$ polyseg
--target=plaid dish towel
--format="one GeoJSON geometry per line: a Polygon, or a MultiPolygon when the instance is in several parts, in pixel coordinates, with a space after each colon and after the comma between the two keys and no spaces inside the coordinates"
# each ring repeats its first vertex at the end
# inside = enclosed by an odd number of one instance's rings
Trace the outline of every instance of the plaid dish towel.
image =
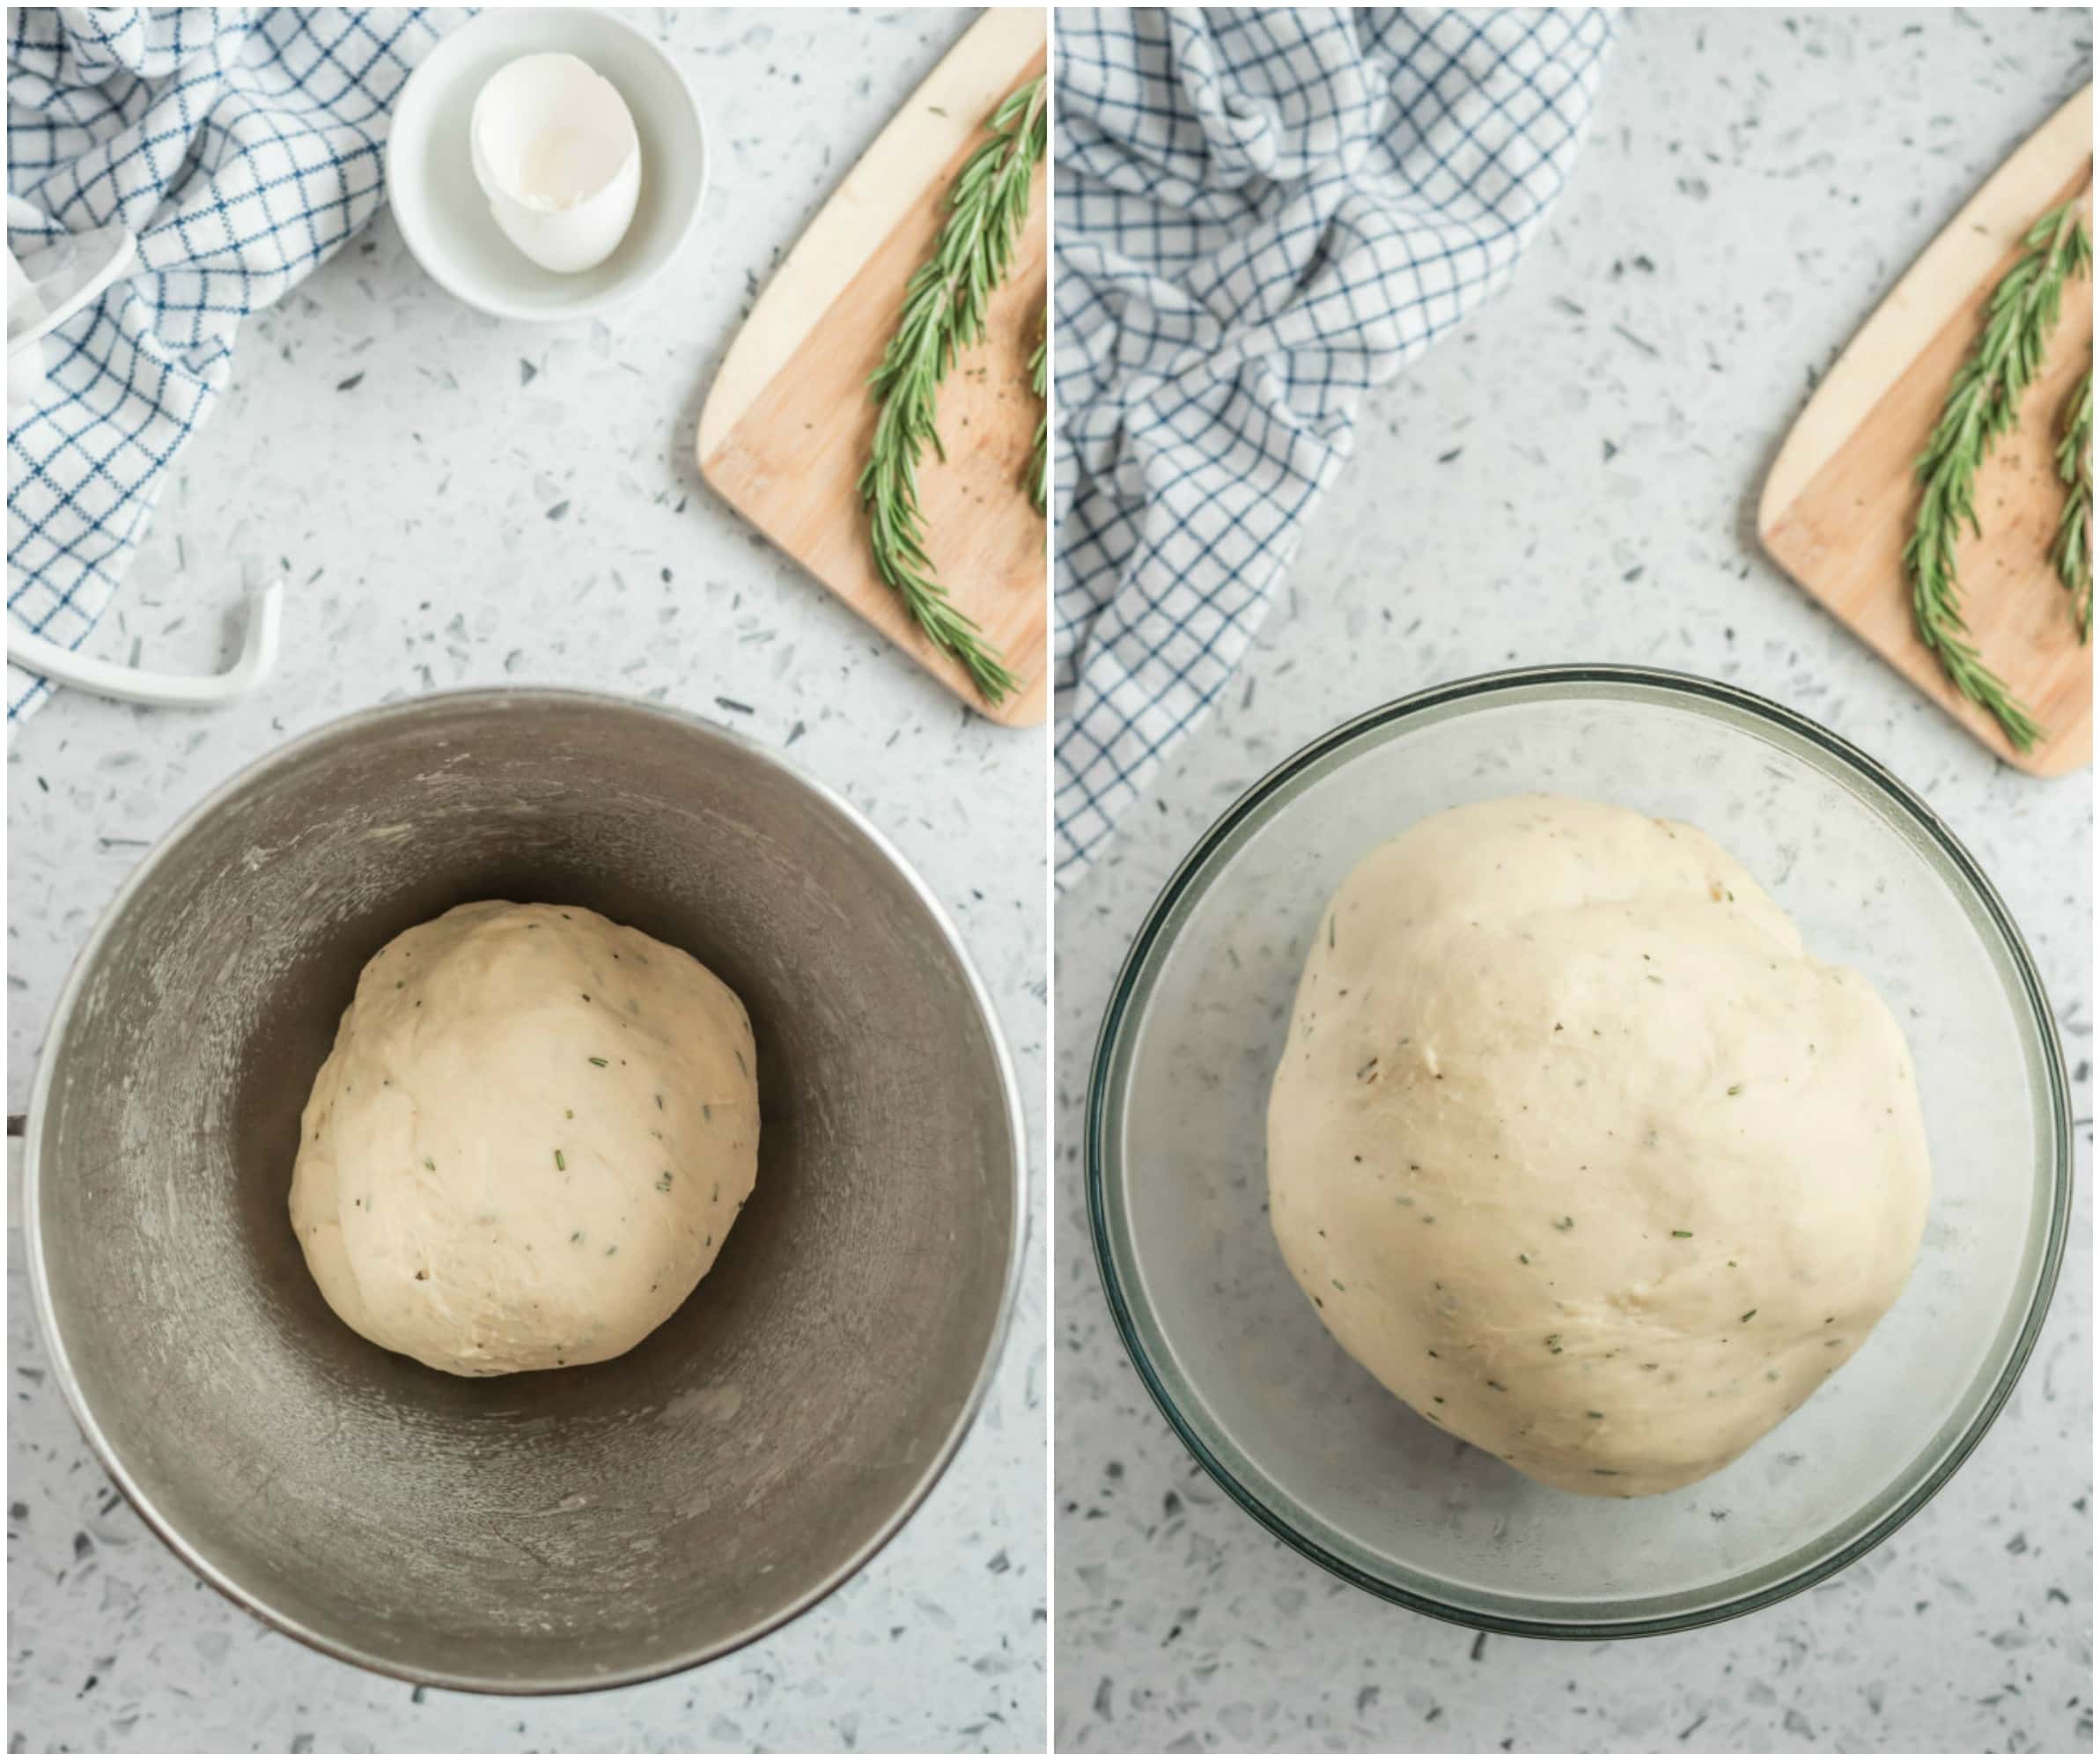
{"type": "MultiPolygon", "coordinates": [[[[10,410],[9,614],[30,630],[71,648],[89,636],[144,534],[169,466],[227,384],[233,338],[244,316],[274,300],[335,251],[376,210],[383,195],[383,151],[394,96],[442,29],[424,11],[274,8],[28,8],[9,9],[8,151],[10,249],[23,258],[63,235],[121,223],[138,238],[137,267],[44,339],[51,384],[30,411],[10,410]]],[[[9,667],[9,720],[32,713],[49,695],[47,682],[9,667]]]]}
{"type": "Polygon", "coordinates": [[[1319,497],[1349,456],[1360,400],[1499,288],[1570,173],[1614,28],[1606,11],[1059,9],[1055,180],[1058,545],[1055,640],[1057,878],[1067,886],[1089,866],[1173,744],[1202,718],[1238,664],[1319,497]]]}

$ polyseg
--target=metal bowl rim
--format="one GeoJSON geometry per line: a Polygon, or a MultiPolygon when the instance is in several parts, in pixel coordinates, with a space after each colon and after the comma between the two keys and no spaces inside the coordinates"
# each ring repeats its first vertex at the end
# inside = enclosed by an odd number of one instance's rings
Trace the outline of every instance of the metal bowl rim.
{"type": "Polygon", "coordinates": [[[849,799],[751,737],[691,711],[586,689],[527,685],[441,691],[338,717],[273,748],[214,787],[162,835],[122,881],[76,958],[50,1016],[28,1101],[21,1172],[22,1230],[33,1307],[55,1379],[97,1461],[144,1522],[202,1580],[249,1614],[319,1652],[365,1669],[420,1686],[505,1695],[559,1695],[630,1686],[675,1675],[742,1649],[802,1615],[861,1572],[915,1514],[950,1465],[991,1390],[1017,1305],[1028,1218],[1027,1128],[1018,1081],[997,1012],[962,938],[943,906],[895,845],[849,799]],[[645,717],[732,744],[828,806],[887,860],[926,910],[961,971],[995,1054],[1011,1142],[1013,1206],[998,1307],[977,1375],[949,1428],[907,1495],[839,1566],[807,1592],[726,1639],[630,1669],[578,1677],[553,1676],[523,1682],[411,1669],[323,1635],[236,1582],[202,1556],[134,1480],[93,1418],[66,1352],[47,1282],[40,1205],[40,1147],[55,1059],[47,1054],[61,1043],[82,991],[112,927],[167,856],[209,818],[269,774],[328,741],[427,711],[433,705],[495,708],[507,713],[539,703],[593,708],[645,717]]]}

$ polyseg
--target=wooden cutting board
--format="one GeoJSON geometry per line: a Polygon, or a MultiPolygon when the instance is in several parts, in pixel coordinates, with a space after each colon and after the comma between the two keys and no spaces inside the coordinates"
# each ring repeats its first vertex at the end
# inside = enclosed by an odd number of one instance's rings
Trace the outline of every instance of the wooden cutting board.
{"type": "Polygon", "coordinates": [[[2042,373],[1978,479],[1976,502],[1985,534],[1964,538],[1957,560],[1964,614],[1984,659],[2048,731],[2030,753],[2017,753],[1991,715],[1963,699],[1915,632],[1901,556],[1918,497],[1912,471],[1964,353],[1981,330],[1988,297],[2020,253],[2023,235],[2041,213],[2079,192],[2092,177],[2092,92],[2089,86],[2059,111],[2002,166],[1910,269],[1821,383],[1782,446],[1765,485],[1757,522],[1765,547],[1803,586],[2007,763],[2039,776],[2059,776],[2092,762],[2093,648],[2079,642],[2070,600],[2048,559],[2065,494],[2053,468],[2060,410],[2091,356],[2094,295],[2090,280],[2072,284],[2042,373]]]}
{"type": "Polygon", "coordinates": [[[847,603],[973,707],[1008,726],[1039,726],[1047,713],[1047,533],[1025,490],[1041,405],[1030,386],[1028,360],[1042,334],[1047,288],[1046,178],[1039,167],[1014,270],[990,304],[988,342],[956,362],[941,389],[939,408],[946,463],[929,453],[919,473],[920,497],[938,578],[1025,683],[996,709],[983,704],[962,667],[921,636],[872,564],[857,485],[877,416],[866,386],[895,329],[907,283],[938,237],[953,179],[984,137],[982,124],[1008,92],[1045,68],[1045,13],[1039,8],[988,11],[931,74],[850,173],[786,257],[735,339],[711,387],[698,424],[700,472],[722,496],[847,603]]]}

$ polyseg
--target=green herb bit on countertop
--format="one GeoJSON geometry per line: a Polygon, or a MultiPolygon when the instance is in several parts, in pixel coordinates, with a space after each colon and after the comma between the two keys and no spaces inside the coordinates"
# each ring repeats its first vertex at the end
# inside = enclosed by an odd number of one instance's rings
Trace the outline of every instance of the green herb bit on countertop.
{"type": "Polygon", "coordinates": [[[2019,402],[2040,369],[2067,281],[2090,269],[2092,239],[2076,197],[2039,217],[2024,237],[2026,250],[1991,294],[1985,328],[1957,371],[1939,420],[1914,468],[1922,492],[1902,561],[1911,584],[1915,628],[1957,689],[1995,718],[2015,748],[2028,752],[2046,733],[1980,657],[1961,614],[1956,549],[1964,526],[1980,537],[1983,529],[1974,505],[1975,480],[1981,463],[2017,420],[2019,402]]]}
{"type": "Polygon", "coordinates": [[[2082,643],[2090,641],[2092,620],[2091,529],[2093,490],[2091,443],[2093,372],[2089,365],[2065,408],[2061,419],[2062,438],[2056,454],[2057,473],[2067,490],[2052,557],[2059,578],[2071,596],[2082,643]]]}
{"type": "Polygon", "coordinates": [[[949,210],[932,253],[909,282],[899,325],[868,384],[881,411],[858,489],[869,518],[871,552],[880,578],[901,595],[912,619],[935,645],[962,662],[985,701],[996,706],[1021,683],[936,578],[918,497],[917,470],[928,443],[946,460],[937,425],[937,392],[961,351],[984,339],[990,297],[1010,269],[1027,216],[1033,173],[1047,149],[1047,87],[1040,75],[1006,97],[985,124],[991,136],[968,160],[948,195],[949,210]]]}
{"type": "Polygon", "coordinates": [[[1675,1229],[1671,1232],[1673,1238],[1688,1239],[1692,1237],[1693,1232],[1683,1229],[1675,1229]]]}

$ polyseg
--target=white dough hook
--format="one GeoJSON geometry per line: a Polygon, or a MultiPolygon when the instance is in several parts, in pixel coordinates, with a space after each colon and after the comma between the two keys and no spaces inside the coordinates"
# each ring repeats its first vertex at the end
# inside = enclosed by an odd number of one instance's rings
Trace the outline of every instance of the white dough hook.
{"type": "Polygon", "coordinates": [[[151,672],[85,656],[22,630],[10,621],[6,634],[7,659],[26,670],[93,694],[122,701],[174,707],[207,708],[229,704],[250,693],[267,677],[276,663],[281,639],[283,583],[280,579],[248,595],[241,653],[231,668],[215,674],[182,674],[151,672]]]}
{"type": "MultiPolygon", "coordinates": [[[[59,238],[22,262],[8,249],[7,399],[11,428],[18,414],[34,407],[46,387],[43,338],[131,269],[136,259],[136,239],[121,225],[59,238]]],[[[248,595],[242,652],[233,666],[219,674],[188,675],[151,672],[81,655],[8,622],[5,646],[8,660],[29,672],[105,697],[150,704],[206,709],[232,702],[254,690],[273,668],[280,645],[283,584],[280,580],[248,595]]],[[[11,498],[17,460],[11,448],[9,461],[11,498]]]]}

